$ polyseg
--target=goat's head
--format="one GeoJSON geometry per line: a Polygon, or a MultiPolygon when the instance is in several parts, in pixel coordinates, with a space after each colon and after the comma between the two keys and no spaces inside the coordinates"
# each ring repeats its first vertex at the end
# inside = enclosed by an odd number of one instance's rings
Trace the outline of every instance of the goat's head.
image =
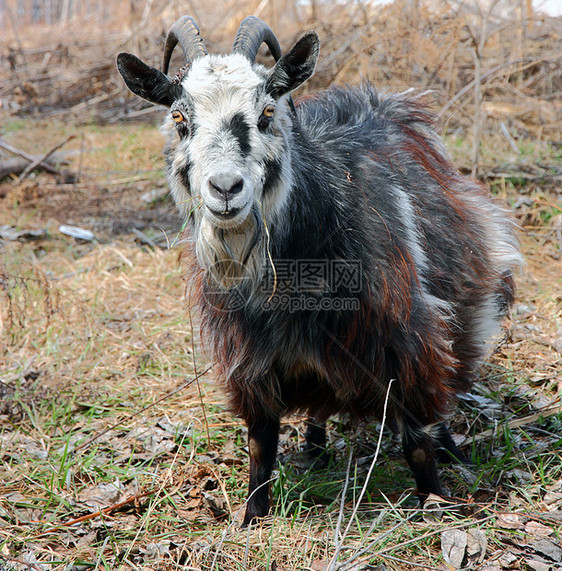
{"type": "MultiPolygon", "coordinates": [[[[319,41],[314,31],[304,35],[286,55],[282,56],[279,44],[271,29],[258,18],[250,16],[243,21],[237,33],[232,55],[209,55],[194,21],[186,15],[173,25],[167,37],[164,53],[163,72],[149,66],[133,55],[121,52],[117,59],[118,69],[130,90],[140,97],[171,109],[164,128],[170,136],[166,153],[170,188],[180,209],[194,220],[198,258],[207,267],[230,260],[240,267],[246,265],[250,253],[260,241],[263,228],[281,213],[291,186],[291,162],[290,143],[292,104],[290,93],[312,75],[318,55],[319,41]],[[178,43],[182,49],[187,61],[173,80],[166,75],[173,49],[178,43]],[[266,43],[277,63],[270,70],[254,62],[261,43],[266,43]]],[[[222,269],[217,273],[240,273],[232,267],[222,269]]],[[[218,278],[222,285],[228,285],[228,279],[218,278]]]]}

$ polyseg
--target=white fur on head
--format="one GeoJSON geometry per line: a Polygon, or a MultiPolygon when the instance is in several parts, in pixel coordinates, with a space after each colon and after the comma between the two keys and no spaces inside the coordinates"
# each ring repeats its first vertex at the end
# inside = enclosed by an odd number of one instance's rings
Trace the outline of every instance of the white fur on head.
{"type": "Polygon", "coordinates": [[[181,137],[176,134],[173,120],[169,116],[164,126],[167,133],[168,182],[175,200],[184,216],[193,216],[198,260],[220,285],[230,288],[241,272],[258,278],[266,261],[264,246],[264,229],[256,226],[270,224],[282,214],[292,185],[290,145],[291,119],[286,96],[275,101],[265,88],[268,71],[261,66],[251,63],[240,54],[201,57],[195,60],[181,82],[184,92],[171,109],[180,109],[187,119],[189,127],[188,134],[181,137]],[[218,193],[211,183],[217,180],[241,180],[241,190],[231,195],[218,193]],[[270,126],[265,131],[257,127],[266,105],[276,106],[270,126]]]}

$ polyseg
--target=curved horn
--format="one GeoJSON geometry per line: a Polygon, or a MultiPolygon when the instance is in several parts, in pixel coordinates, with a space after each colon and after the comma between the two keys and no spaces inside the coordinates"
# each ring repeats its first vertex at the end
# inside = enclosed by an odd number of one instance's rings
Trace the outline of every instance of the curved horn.
{"type": "Polygon", "coordinates": [[[187,61],[191,61],[197,58],[208,54],[196,22],[189,16],[183,16],[176,21],[169,30],[166,40],[163,59],[162,70],[164,74],[167,74],[172,53],[178,42],[183,51],[187,61]]]}
{"type": "Polygon", "coordinates": [[[245,56],[254,64],[255,58],[262,43],[266,43],[275,60],[279,60],[282,54],[280,44],[272,31],[268,25],[260,19],[254,16],[247,16],[241,23],[234,42],[233,53],[238,53],[245,56]]]}

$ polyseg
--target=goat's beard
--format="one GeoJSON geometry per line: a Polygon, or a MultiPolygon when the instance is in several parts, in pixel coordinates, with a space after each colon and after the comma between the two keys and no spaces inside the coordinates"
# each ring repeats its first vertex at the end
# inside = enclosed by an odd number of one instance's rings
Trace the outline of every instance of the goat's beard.
{"type": "Polygon", "coordinates": [[[226,290],[241,284],[245,280],[250,280],[255,283],[259,282],[263,275],[266,258],[266,241],[264,235],[264,221],[258,207],[254,204],[249,215],[243,223],[233,228],[223,228],[216,226],[206,217],[201,218],[196,241],[196,250],[198,262],[205,271],[210,282],[226,290]]]}

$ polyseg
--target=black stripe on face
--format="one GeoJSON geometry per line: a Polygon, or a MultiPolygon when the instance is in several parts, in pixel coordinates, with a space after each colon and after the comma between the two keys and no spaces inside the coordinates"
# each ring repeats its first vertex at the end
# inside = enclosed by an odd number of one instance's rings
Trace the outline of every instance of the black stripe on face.
{"type": "Polygon", "coordinates": [[[263,188],[264,194],[273,188],[279,181],[281,177],[282,165],[281,161],[277,159],[266,161],[264,165],[265,175],[264,183],[263,188]]]}
{"type": "Polygon", "coordinates": [[[191,191],[190,186],[189,178],[189,174],[191,166],[189,161],[180,169],[179,169],[178,173],[181,179],[181,181],[184,186],[189,192],[191,191]]]}
{"type": "Polygon", "coordinates": [[[232,118],[227,126],[227,128],[231,131],[232,135],[236,138],[243,156],[246,157],[250,154],[251,148],[249,138],[250,132],[250,128],[243,114],[241,113],[236,113],[232,118]]]}

